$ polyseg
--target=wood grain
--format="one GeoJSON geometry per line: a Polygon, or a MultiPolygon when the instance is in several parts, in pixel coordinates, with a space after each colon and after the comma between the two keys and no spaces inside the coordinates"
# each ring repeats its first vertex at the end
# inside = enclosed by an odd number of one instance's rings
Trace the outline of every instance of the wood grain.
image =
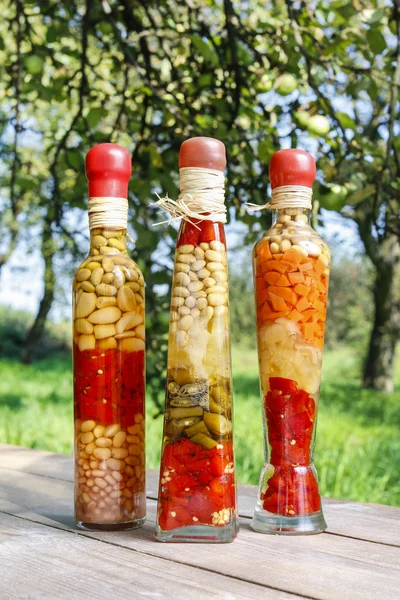
{"type": "MultiPolygon", "coordinates": [[[[78,532],[78,536],[121,547],[127,550],[199,569],[199,571],[217,574],[250,584],[284,591],[296,595],[326,600],[376,600],[379,596],[387,600],[397,598],[400,580],[400,549],[379,544],[333,535],[298,537],[265,536],[249,531],[249,519],[242,519],[240,537],[232,544],[215,546],[190,544],[160,544],[154,540],[154,530],[156,501],[148,500],[148,521],[142,529],[129,533],[78,532]]],[[[9,469],[0,469],[0,510],[19,517],[24,520],[42,524],[60,531],[64,535],[73,530],[72,517],[72,482],[61,480],[9,469]]]]}
{"type": "Polygon", "coordinates": [[[2,514],[0,524],[0,599],[5,600],[11,599],[52,598],[74,600],[124,597],[129,598],[188,599],[198,600],[201,595],[221,600],[231,598],[279,600],[294,600],[297,596],[240,581],[217,573],[207,572],[166,559],[156,557],[60,530],[11,516],[2,514]]]}
{"type": "MultiPolygon", "coordinates": [[[[389,506],[354,502],[325,498],[323,502],[324,513],[328,524],[328,533],[400,547],[400,509],[389,506]]],[[[1,466],[8,469],[17,470],[42,476],[67,481],[73,481],[72,457],[41,451],[0,444],[1,466]]],[[[251,518],[254,510],[257,490],[255,486],[239,485],[239,512],[242,517],[251,518]]],[[[147,497],[157,499],[158,481],[158,473],[153,470],[148,472],[147,481],[147,497]]]]}

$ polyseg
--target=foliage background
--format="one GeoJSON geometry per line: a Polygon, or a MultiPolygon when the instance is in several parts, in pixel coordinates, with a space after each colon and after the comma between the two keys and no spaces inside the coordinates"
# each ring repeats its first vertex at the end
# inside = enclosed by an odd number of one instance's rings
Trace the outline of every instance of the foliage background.
{"type": "MultiPolygon", "coordinates": [[[[250,246],[269,223],[266,213],[246,214],[243,202],[265,203],[268,193],[267,164],[278,147],[301,147],[314,153],[318,166],[313,219],[330,243],[334,255],[327,333],[328,379],[334,387],[326,391],[335,410],[329,416],[343,425],[322,449],[332,471],[338,446],[351,461],[351,433],[343,424],[359,420],[360,445],[368,458],[379,454],[368,450],[373,435],[392,462],[399,459],[398,449],[384,423],[399,426],[399,414],[391,408],[396,396],[395,351],[400,329],[399,220],[400,192],[399,92],[400,80],[400,0],[320,0],[304,1],[174,0],[0,0],[2,19],[0,23],[0,282],[4,294],[4,270],[24,287],[27,278],[36,280],[41,292],[36,315],[1,312],[1,355],[7,358],[4,372],[24,377],[16,360],[26,364],[68,347],[68,325],[59,322],[68,311],[70,281],[75,268],[87,251],[85,157],[90,146],[105,141],[118,142],[132,152],[133,172],[130,188],[130,230],[137,243],[132,253],[145,274],[147,287],[148,381],[151,415],[162,410],[171,263],[177,231],[172,227],[152,227],[159,218],[150,203],[157,191],[176,197],[178,190],[177,152],[183,140],[196,134],[222,138],[227,148],[227,199],[233,252],[237,258],[231,266],[232,337],[235,347],[254,358],[254,315],[250,271],[250,246]],[[382,428],[371,429],[360,421],[371,402],[375,418],[382,417],[382,428]],[[40,266],[27,267],[29,256],[40,252],[40,266]],[[338,237],[331,234],[334,221],[340,224],[338,237]],[[384,393],[371,396],[361,386],[384,393]],[[343,400],[349,397],[353,408],[343,400]]],[[[6,383],[1,401],[6,411],[15,410],[22,422],[28,419],[23,389],[15,392],[6,383]]],[[[37,445],[37,434],[14,438],[9,428],[2,439],[37,445]]],[[[324,491],[354,497],[346,486],[337,488],[327,476],[324,491]]],[[[241,478],[255,482],[256,471],[243,457],[241,478]]],[[[67,362],[51,363],[54,373],[66,378],[67,362]]],[[[382,475],[382,464],[370,458],[374,482],[382,475]]],[[[394,475],[386,477],[384,487],[393,501],[394,475]]],[[[33,383],[37,374],[37,399],[44,382],[33,368],[33,383]]],[[[254,383],[255,372],[249,364],[249,391],[254,383]]],[[[47,402],[61,407],[51,392],[47,402]]]]}

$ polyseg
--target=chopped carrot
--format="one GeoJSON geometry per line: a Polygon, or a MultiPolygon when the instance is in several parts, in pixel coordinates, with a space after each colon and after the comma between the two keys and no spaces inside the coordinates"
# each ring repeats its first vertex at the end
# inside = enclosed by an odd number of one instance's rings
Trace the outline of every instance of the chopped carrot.
{"type": "Polygon", "coordinates": [[[288,308],[285,301],[281,297],[276,295],[269,291],[269,297],[272,305],[275,311],[286,311],[289,309],[288,308]]]}
{"type": "Polygon", "coordinates": [[[310,290],[309,289],[309,288],[304,285],[300,283],[301,284],[297,284],[294,288],[294,292],[302,296],[307,296],[310,290]]]}
{"type": "Polygon", "coordinates": [[[311,262],[307,262],[307,263],[299,265],[299,270],[304,273],[304,272],[312,270],[313,266],[311,262]]]}
{"type": "Polygon", "coordinates": [[[270,251],[269,241],[265,241],[264,243],[260,244],[257,248],[256,253],[259,258],[263,261],[265,260],[269,260],[273,257],[270,251]]]}
{"type": "Polygon", "coordinates": [[[255,287],[257,294],[262,291],[266,287],[263,278],[259,277],[256,277],[255,282],[255,287]]]}
{"type": "Polygon", "coordinates": [[[283,273],[275,285],[285,287],[290,287],[291,285],[290,281],[289,280],[283,273]]]}
{"type": "Polygon", "coordinates": [[[314,309],[308,309],[302,312],[303,320],[305,322],[311,321],[312,322],[317,322],[320,317],[320,315],[318,311],[314,309]]]}
{"type": "Polygon", "coordinates": [[[268,271],[277,271],[281,273],[283,273],[286,271],[286,267],[279,261],[274,259],[266,262],[263,266],[264,268],[263,273],[267,272],[268,271]]]}
{"type": "Polygon", "coordinates": [[[263,304],[261,309],[259,308],[257,312],[259,317],[264,320],[269,318],[269,314],[270,314],[272,309],[271,308],[268,302],[266,302],[263,304]]]}
{"type": "Polygon", "coordinates": [[[312,279],[319,280],[320,278],[320,276],[314,269],[310,271],[309,270],[308,274],[312,279]]]}
{"type": "Polygon", "coordinates": [[[269,315],[269,319],[271,319],[275,320],[282,317],[286,317],[288,315],[289,311],[289,309],[285,310],[287,311],[283,311],[271,312],[269,315]]]}
{"type": "Polygon", "coordinates": [[[321,256],[315,261],[314,265],[314,269],[319,276],[320,276],[325,269],[326,268],[326,264],[322,261],[324,261],[324,259],[321,259],[321,256]]]}
{"type": "Polygon", "coordinates": [[[326,308],[324,303],[319,300],[318,300],[314,302],[313,307],[314,308],[319,311],[323,316],[325,313],[326,308]]]}
{"type": "Polygon", "coordinates": [[[284,255],[285,260],[293,263],[296,265],[298,265],[302,259],[302,254],[292,248],[291,248],[285,252],[284,255]]]}
{"type": "Polygon", "coordinates": [[[264,276],[264,280],[270,285],[274,285],[278,281],[282,274],[275,271],[268,271],[270,272],[266,272],[264,276]]]}
{"type": "Polygon", "coordinates": [[[271,293],[276,295],[279,296],[292,305],[295,306],[297,302],[297,296],[292,290],[285,287],[270,286],[268,289],[271,293]]]}
{"type": "Polygon", "coordinates": [[[305,279],[303,273],[299,272],[295,272],[293,273],[288,273],[288,278],[291,284],[294,285],[298,284],[299,283],[304,283],[305,279]]]}
{"type": "Polygon", "coordinates": [[[310,290],[308,295],[307,298],[310,303],[311,304],[312,304],[317,300],[319,296],[319,292],[314,288],[310,290]]]}
{"type": "Polygon", "coordinates": [[[268,288],[266,288],[262,290],[257,294],[257,302],[261,307],[264,303],[264,302],[268,300],[269,298],[268,288]]]}
{"type": "Polygon", "coordinates": [[[281,262],[286,268],[286,272],[293,272],[297,271],[297,266],[295,263],[284,260],[281,261],[281,262]]]}
{"type": "Polygon", "coordinates": [[[301,313],[299,312],[295,309],[294,309],[289,313],[288,318],[296,322],[302,320],[304,313],[301,313]]]}
{"type": "Polygon", "coordinates": [[[315,325],[312,323],[307,323],[303,325],[302,326],[302,331],[305,339],[308,340],[313,338],[314,336],[314,331],[315,325]]]}
{"type": "Polygon", "coordinates": [[[298,302],[296,306],[296,309],[300,312],[301,312],[311,307],[310,306],[310,305],[306,298],[303,296],[298,302]]]}

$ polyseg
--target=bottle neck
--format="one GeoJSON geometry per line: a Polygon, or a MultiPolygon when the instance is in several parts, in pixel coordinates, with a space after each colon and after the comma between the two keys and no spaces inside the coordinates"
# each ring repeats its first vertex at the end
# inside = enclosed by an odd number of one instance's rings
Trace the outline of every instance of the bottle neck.
{"type": "Polygon", "coordinates": [[[91,254],[115,254],[116,251],[127,254],[127,229],[120,229],[109,227],[98,227],[90,231],[90,248],[91,254]]]}
{"type": "Polygon", "coordinates": [[[285,223],[289,224],[292,222],[294,224],[298,223],[310,225],[311,213],[311,209],[301,208],[285,208],[281,209],[273,210],[272,217],[272,224],[281,223],[285,223]]]}

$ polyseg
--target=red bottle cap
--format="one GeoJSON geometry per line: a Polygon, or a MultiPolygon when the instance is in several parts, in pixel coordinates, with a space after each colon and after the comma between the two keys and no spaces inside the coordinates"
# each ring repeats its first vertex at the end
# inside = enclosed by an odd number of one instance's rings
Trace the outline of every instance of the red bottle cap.
{"type": "Polygon", "coordinates": [[[285,149],[275,153],[272,157],[269,168],[269,172],[272,189],[282,186],[294,185],[312,188],[316,175],[316,164],[312,155],[305,151],[298,149],[285,149]]]}
{"type": "Polygon", "coordinates": [[[189,167],[197,167],[223,171],[226,166],[226,156],[225,145],[218,139],[206,137],[194,137],[183,142],[180,148],[179,159],[179,164],[180,168],[189,167]]]}
{"type": "Polygon", "coordinates": [[[124,148],[116,144],[104,143],[95,146],[89,150],[86,156],[86,175],[88,180],[89,192],[89,197],[111,197],[128,198],[128,185],[132,170],[132,166],[130,153],[124,148]]]}

